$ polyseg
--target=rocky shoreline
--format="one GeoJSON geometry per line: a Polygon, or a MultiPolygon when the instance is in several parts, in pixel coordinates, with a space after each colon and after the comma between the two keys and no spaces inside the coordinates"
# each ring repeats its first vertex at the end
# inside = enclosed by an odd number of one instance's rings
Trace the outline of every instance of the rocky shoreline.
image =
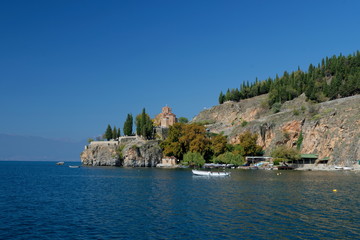
{"type": "Polygon", "coordinates": [[[138,137],[122,137],[118,140],[110,141],[94,141],[85,147],[85,150],[80,154],[81,161],[83,165],[92,166],[111,166],[134,167],[154,167],[161,162],[162,152],[158,141],[155,140],[151,141],[146,141],[138,137]]]}

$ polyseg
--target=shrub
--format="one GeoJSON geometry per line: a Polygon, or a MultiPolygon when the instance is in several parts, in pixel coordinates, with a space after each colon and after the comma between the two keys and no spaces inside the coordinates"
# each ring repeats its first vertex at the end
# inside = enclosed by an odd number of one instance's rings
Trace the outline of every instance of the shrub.
{"type": "Polygon", "coordinates": [[[302,131],[301,131],[297,141],[296,144],[298,150],[300,150],[300,149],[302,145],[303,140],[303,136],[302,131]]]}
{"type": "Polygon", "coordinates": [[[312,115],[312,117],[318,114],[319,112],[319,108],[314,105],[310,105],[308,109],[308,113],[309,113],[311,117],[312,115]]]}
{"type": "Polygon", "coordinates": [[[241,126],[244,127],[248,124],[248,122],[244,120],[243,122],[242,120],[241,126]]]}
{"type": "Polygon", "coordinates": [[[207,125],[213,124],[217,122],[214,120],[201,120],[203,121],[194,122],[197,124],[202,126],[207,125]]]}
{"type": "Polygon", "coordinates": [[[284,146],[286,145],[282,145],[277,147],[271,152],[271,156],[274,158],[280,158],[288,160],[299,160],[300,158],[299,150],[288,147],[284,146]]]}
{"type": "Polygon", "coordinates": [[[280,112],[282,104],[281,106],[281,103],[277,102],[278,103],[274,103],[272,106],[272,109],[273,113],[277,113],[280,112]]]}
{"type": "Polygon", "coordinates": [[[233,164],[237,166],[242,165],[244,162],[244,157],[239,154],[235,154],[230,152],[227,152],[220,155],[214,159],[213,160],[214,163],[231,164],[233,164]]]}
{"type": "Polygon", "coordinates": [[[203,157],[200,153],[196,152],[186,152],[188,153],[184,154],[183,161],[181,163],[184,165],[192,166],[196,166],[200,167],[204,165],[205,163],[205,161],[203,157]]]}
{"type": "Polygon", "coordinates": [[[315,114],[317,115],[312,116],[312,120],[316,121],[320,119],[321,119],[321,115],[319,114],[315,114]]]}
{"type": "Polygon", "coordinates": [[[119,156],[119,159],[123,159],[123,155],[122,152],[125,146],[126,145],[120,145],[116,150],[117,155],[119,156]]]}
{"type": "Polygon", "coordinates": [[[268,101],[265,100],[261,102],[260,105],[261,108],[267,110],[265,109],[269,109],[269,105],[268,101]]]}
{"type": "Polygon", "coordinates": [[[136,150],[139,148],[136,144],[135,144],[131,146],[131,149],[136,150]]]}
{"type": "Polygon", "coordinates": [[[280,162],[284,162],[288,160],[287,159],[279,158],[274,158],[273,160],[273,164],[276,165],[280,165],[280,162]]]}
{"type": "Polygon", "coordinates": [[[290,136],[289,132],[285,131],[284,130],[283,134],[285,141],[289,141],[290,140],[290,136]]]}
{"type": "Polygon", "coordinates": [[[187,123],[190,121],[185,117],[180,117],[179,119],[178,117],[178,122],[181,123],[187,123]]]}

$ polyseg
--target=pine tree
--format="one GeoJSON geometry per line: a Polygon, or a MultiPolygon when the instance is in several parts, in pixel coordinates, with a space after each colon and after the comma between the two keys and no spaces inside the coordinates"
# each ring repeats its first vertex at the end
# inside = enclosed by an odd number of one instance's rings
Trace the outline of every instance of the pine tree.
{"type": "Polygon", "coordinates": [[[104,135],[105,139],[107,139],[109,142],[110,138],[111,140],[113,135],[112,129],[109,123],[108,125],[104,135]]]}
{"type": "Polygon", "coordinates": [[[218,102],[219,100],[219,104],[223,104],[225,100],[225,97],[222,91],[221,90],[219,97],[218,102]]]}

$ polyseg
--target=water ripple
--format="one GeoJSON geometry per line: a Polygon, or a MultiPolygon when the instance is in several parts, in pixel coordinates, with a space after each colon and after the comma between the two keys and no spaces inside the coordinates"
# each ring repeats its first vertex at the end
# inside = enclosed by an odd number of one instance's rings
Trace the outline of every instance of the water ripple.
{"type": "Polygon", "coordinates": [[[285,172],[279,175],[272,171],[233,171],[231,177],[222,178],[194,177],[189,170],[104,168],[88,168],[72,169],[55,165],[51,163],[0,163],[0,239],[280,239],[349,239],[360,238],[358,223],[360,221],[359,186],[358,173],[325,172],[285,172]],[[336,193],[331,190],[338,189],[336,193]]]}

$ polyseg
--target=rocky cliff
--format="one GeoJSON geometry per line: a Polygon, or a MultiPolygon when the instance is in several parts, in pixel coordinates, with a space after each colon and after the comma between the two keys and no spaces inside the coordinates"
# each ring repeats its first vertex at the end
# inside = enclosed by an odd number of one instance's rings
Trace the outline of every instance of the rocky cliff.
{"type": "Polygon", "coordinates": [[[265,153],[269,155],[271,151],[275,146],[284,144],[291,147],[295,147],[299,142],[300,134],[303,138],[301,145],[301,153],[310,153],[319,154],[319,158],[329,157],[333,164],[339,164],[348,165],[360,160],[360,97],[359,95],[318,104],[314,104],[307,102],[304,95],[291,101],[284,103],[281,107],[280,112],[274,114],[266,105],[267,94],[250,99],[248,99],[238,102],[227,102],[202,112],[191,121],[196,122],[208,122],[207,128],[212,132],[219,133],[223,133],[228,136],[228,141],[232,143],[238,143],[240,134],[248,130],[259,134],[258,143],[265,149],[265,153]]]}
{"type": "Polygon", "coordinates": [[[93,142],[87,146],[80,156],[82,164],[86,165],[97,166],[112,166],[135,167],[154,167],[161,162],[162,152],[160,147],[157,141],[146,141],[139,139],[134,139],[131,141],[127,141],[123,143],[117,141],[101,142],[93,142]]]}

